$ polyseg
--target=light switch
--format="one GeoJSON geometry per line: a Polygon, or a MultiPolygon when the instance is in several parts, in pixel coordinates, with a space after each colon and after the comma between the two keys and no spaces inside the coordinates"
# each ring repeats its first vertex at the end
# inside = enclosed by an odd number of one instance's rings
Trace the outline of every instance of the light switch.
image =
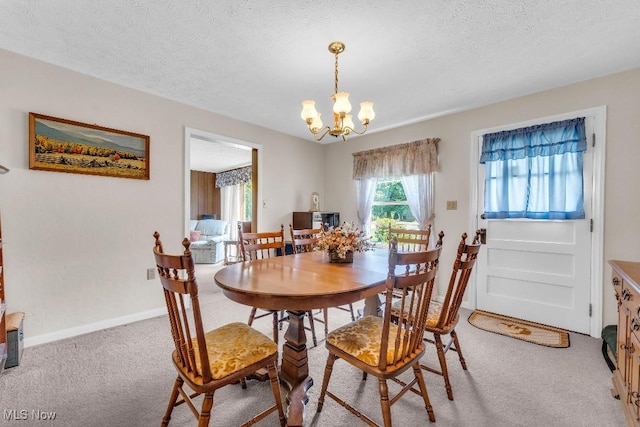
{"type": "Polygon", "coordinates": [[[457,210],[457,201],[453,200],[455,201],[447,201],[446,209],[449,210],[457,210]]]}

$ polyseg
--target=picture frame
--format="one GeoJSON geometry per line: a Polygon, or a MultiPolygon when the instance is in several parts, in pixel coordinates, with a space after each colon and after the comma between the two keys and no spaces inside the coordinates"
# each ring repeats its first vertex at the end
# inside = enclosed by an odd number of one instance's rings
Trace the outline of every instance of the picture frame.
{"type": "Polygon", "coordinates": [[[29,112],[29,169],[105,176],[149,180],[150,176],[149,154],[150,146],[150,137],[146,135],[90,124],[29,112]]]}

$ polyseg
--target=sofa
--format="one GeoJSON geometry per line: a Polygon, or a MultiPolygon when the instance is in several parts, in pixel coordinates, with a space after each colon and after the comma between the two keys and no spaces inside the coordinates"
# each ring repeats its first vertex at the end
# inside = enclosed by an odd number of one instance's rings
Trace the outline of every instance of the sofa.
{"type": "Polygon", "coordinates": [[[229,224],[226,220],[206,219],[200,220],[190,220],[190,237],[191,243],[190,248],[195,263],[204,264],[218,263],[224,259],[224,241],[230,240],[230,231],[229,224]]]}

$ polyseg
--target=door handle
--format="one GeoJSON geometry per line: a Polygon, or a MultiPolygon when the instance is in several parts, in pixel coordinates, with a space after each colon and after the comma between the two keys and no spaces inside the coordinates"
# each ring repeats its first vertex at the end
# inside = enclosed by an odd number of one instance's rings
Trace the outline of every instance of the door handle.
{"type": "Polygon", "coordinates": [[[480,228],[480,243],[482,244],[486,244],[486,228],[480,228]]]}

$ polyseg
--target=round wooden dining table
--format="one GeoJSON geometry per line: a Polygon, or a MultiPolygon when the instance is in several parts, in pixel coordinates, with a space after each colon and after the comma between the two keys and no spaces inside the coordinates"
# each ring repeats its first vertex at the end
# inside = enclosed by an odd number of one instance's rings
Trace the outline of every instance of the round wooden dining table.
{"type": "Polygon", "coordinates": [[[385,249],[354,254],[353,263],[330,263],[326,252],[312,252],[248,261],[230,265],[217,272],[213,278],[228,299],[248,306],[271,310],[287,310],[289,319],[282,352],[282,358],[279,377],[289,385],[287,426],[303,426],[305,422],[305,406],[308,401],[307,391],[314,383],[309,374],[304,318],[306,311],[339,306],[365,299],[364,314],[376,314],[379,305],[378,294],[384,290],[388,266],[388,253],[385,249]]]}

